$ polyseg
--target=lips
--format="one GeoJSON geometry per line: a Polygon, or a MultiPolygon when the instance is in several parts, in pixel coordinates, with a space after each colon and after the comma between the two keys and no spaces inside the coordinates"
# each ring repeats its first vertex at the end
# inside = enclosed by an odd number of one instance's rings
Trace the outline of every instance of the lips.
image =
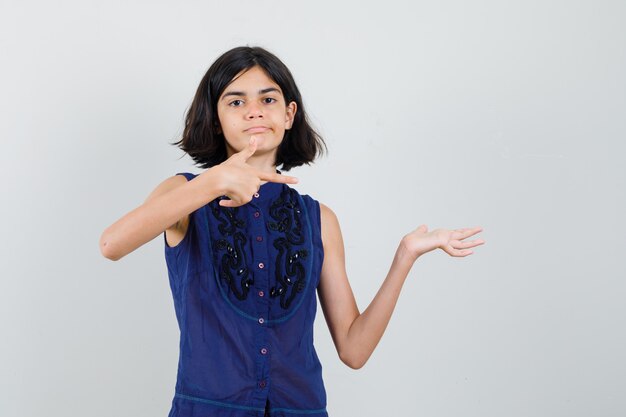
{"type": "Polygon", "coordinates": [[[267,131],[270,130],[269,127],[263,126],[253,126],[253,127],[246,129],[245,132],[250,133],[262,133],[267,131]]]}

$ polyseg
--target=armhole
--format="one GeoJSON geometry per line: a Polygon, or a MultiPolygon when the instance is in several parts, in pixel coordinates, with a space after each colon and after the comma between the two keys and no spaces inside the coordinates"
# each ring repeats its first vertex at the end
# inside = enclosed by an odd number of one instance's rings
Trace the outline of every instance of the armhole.
{"type": "Polygon", "coordinates": [[[324,254],[324,248],[322,236],[322,227],[321,210],[321,206],[319,202],[317,200],[313,199],[313,204],[314,204],[316,220],[319,227],[317,232],[319,241],[319,247],[322,254],[322,260],[323,262],[324,254]]]}
{"type": "Polygon", "coordinates": [[[309,213],[312,213],[311,219],[316,226],[316,232],[320,238],[320,243],[321,241],[322,222],[321,217],[321,208],[320,203],[309,195],[302,195],[303,199],[307,205],[309,213]]]}
{"type": "MultiPolygon", "coordinates": [[[[174,246],[170,246],[167,241],[166,234],[166,229],[163,233],[163,239],[166,252],[170,252],[179,250],[183,245],[186,245],[188,240],[189,240],[190,230],[193,226],[194,222],[193,215],[194,211],[188,215],[188,223],[187,228],[182,240],[178,244],[174,246]]],[[[186,173],[178,173],[175,175],[181,175],[185,177],[189,181],[194,178],[195,178],[196,174],[186,173]]]]}
{"type": "Polygon", "coordinates": [[[324,259],[324,248],[322,236],[322,230],[321,207],[320,202],[308,195],[302,195],[303,199],[307,205],[308,210],[310,214],[310,221],[313,227],[313,243],[315,248],[319,251],[320,255],[319,261],[321,266],[324,259]]]}

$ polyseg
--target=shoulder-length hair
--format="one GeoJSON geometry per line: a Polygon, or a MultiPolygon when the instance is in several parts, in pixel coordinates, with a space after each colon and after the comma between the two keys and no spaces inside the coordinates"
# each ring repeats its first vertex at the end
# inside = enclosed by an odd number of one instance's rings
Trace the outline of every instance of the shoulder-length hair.
{"type": "Polygon", "coordinates": [[[294,167],[310,163],[318,156],[322,155],[327,149],[323,138],[311,127],[303,104],[301,95],[289,70],[275,55],[260,47],[250,47],[246,46],[233,48],[221,55],[210,67],[198,86],[195,96],[185,118],[185,125],[182,138],[173,144],[179,147],[191,157],[198,166],[206,169],[221,163],[227,159],[225,139],[220,128],[217,110],[217,101],[225,89],[239,73],[255,66],[262,68],[267,74],[281,89],[286,103],[295,102],[297,106],[294,120],[290,129],[285,131],[285,135],[277,151],[275,165],[287,171],[294,167]]]}

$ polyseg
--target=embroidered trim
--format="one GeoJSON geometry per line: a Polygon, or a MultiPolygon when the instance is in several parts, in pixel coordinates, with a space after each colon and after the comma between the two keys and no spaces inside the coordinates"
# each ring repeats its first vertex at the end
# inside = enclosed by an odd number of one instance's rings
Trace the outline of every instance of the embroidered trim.
{"type": "MultiPolygon", "coordinates": [[[[273,244],[278,251],[274,267],[275,281],[269,292],[270,298],[279,297],[281,309],[274,309],[275,314],[265,320],[266,325],[281,323],[292,317],[305,299],[301,294],[305,292],[312,272],[314,247],[310,218],[304,201],[297,191],[285,186],[278,197],[270,203],[270,216],[273,220],[266,223],[268,230],[284,234],[275,238],[273,244]],[[279,310],[285,311],[281,316],[279,310]]],[[[210,235],[208,241],[210,255],[212,259],[214,275],[223,298],[239,315],[248,319],[258,321],[257,311],[251,311],[238,303],[246,300],[254,283],[252,268],[245,249],[251,244],[245,233],[246,221],[238,217],[239,208],[227,208],[219,205],[219,199],[215,199],[208,207],[216,221],[215,226],[208,226],[210,214],[205,217],[210,235]],[[234,298],[228,294],[232,292],[234,298]]]]}
{"type": "Polygon", "coordinates": [[[295,249],[293,245],[301,245],[305,242],[301,217],[301,209],[297,201],[296,190],[285,188],[278,199],[274,201],[270,207],[270,216],[276,221],[267,223],[269,229],[285,233],[285,237],[276,238],[272,244],[278,251],[275,264],[275,275],[277,284],[270,289],[270,297],[280,297],[280,306],[284,309],[288,309],[295,298],[306,286],[306,271],[300,260],[306,258],[309,254],[306,249],[295,249]]]}
{"type": "Polygon", "coordinates": [[[250,287],[255,282],[249,274],[244,247],[247,243],[247,239],[243,233],[236,229],[244,229],[246,224],[245,221],[236,217],[239,208],[220,208],[219,204],[212,204],[211,209],[212,213],[219,222],[218,229],[221,234],[227,236],[232,236],[232,241],[225,238],[221,238],[214,241],[214,245],[218,251],[223,251],[218,270],[219,278],[225,280],[230,289],[238,300],[245,300],[248,295],[250,287]]]}

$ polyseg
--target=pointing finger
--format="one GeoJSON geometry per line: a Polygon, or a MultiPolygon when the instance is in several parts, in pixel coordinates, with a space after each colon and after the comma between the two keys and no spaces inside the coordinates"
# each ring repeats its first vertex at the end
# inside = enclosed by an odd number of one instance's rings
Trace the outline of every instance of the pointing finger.
{"type": "Polygon", "coordinates": [[[295,177],[287,176],[275,173],[269,173],[259,172],[259,179],[266,181],[278,183],[292,184],[296,184],[299,180],[295,177]]]}

